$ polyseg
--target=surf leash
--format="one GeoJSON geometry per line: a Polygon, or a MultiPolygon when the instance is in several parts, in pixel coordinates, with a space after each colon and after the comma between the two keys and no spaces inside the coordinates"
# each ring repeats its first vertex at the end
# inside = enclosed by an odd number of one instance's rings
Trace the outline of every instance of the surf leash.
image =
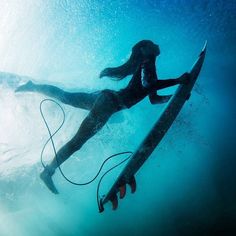
{"type": "MultiPolygon", "coordinates": [[[[57,163],[59,163],[56,150],[55,145],[53,138],[58,132],[61,129],[65,122],[65,116],[66,118],[65,112],[63,108],[59,103],[52,99],[43,99],[40,103],[40,113],[48,132],[49,136],[48,140],[45,143],[42,149],[40,156],[41,163],[44,168],[46,168],[46,165],[44,164],[43,157],[44,152],[47,145],[50,141],[52,146],[53,150],[57,163]],[[60,109],[62,113],[63,117],[62,121],[58,128],[52,133],[44,114],[42,107],[45,102],[50,102],[56,104],[60,109]]],[[[130,158],[133,153],[134,152],[128,151],[124,151],[126,152],[122,152],[114,154],[105,159],[101,165],[95,176],[86,182],[83,183],[75,182],[71,180],[65,175],[60,166],[58,164],[58,168],[61,174],[66,181],[74,185],[81,186],[89,185],[90,184],[95,181],[101,172],[105,164],[110,160],[117,156],[129,154],[130,155],[123,160],[106,171],[100,178],[97,185],[97,192],[96,190],[97,202],[99,212],[102,212],[104,209],[102,203],[101,205],[102,199],[99,193],[100,192],[100,188],[103,178],[111,171],[125,162],[130,158]]]]}

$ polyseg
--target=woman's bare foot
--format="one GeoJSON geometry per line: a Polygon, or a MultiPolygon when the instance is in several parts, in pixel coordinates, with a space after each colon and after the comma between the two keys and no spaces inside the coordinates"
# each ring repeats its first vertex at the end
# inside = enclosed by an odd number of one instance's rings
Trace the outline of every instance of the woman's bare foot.
{"type": "Polygon", "coordinates": [[[34,86],[33,82],[31,80],[29,81],[25,84],[22,85],[15,89],[15,92],[23,92],[32,91],[34,86]]]}
{"type": "Polygon", "coordinates": [[[54,193],[54,194],[58,194],[59,193],[54,184],[52,179],[52,175],[53,175],[55,171],[51,171],[49,167],[47,165],[45,169],[44,167],[44,170],[41,172],[40,177],[42,181],[43,181],[50,191],[54,193]]]}

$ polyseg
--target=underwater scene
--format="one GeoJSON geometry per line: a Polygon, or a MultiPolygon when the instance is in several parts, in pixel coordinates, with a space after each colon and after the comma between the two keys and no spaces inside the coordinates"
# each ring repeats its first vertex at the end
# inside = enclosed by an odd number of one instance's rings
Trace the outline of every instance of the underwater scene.
{"type": "Polygon", "coordinates": [[[70,236],[119,235],[150,236],[219,235],[226,236],[236,235],[236,59],[236,1],[231,0],[67,0],[0,0],[0,195],[0,236],[70,236]],[[103,201],[119,175],[132,158],[132,153],[138,153],[140,158],[126,169],[124,181],[115,186],[116,194],[103,201]],[[191,71],[198,57],[203,65],[191,71]],[[149,133],[157,122],[156,137],[149,133]],[[194,77],[196,81],[191,92],[189,81],[194,77]],[[205,60],[201,52],[207,41],[205,60]],[[179,92],[181,87],[186,93],[184,98],[179,92]],[[144,143],[145,137],[150,137],[151,141],[144,143]]]}

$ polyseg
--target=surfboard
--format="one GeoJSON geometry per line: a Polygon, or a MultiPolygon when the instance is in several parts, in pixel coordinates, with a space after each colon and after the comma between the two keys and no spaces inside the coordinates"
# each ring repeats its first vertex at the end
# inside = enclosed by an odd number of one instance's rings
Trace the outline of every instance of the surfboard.
{"type": "Polygon", "coordinates": [[[124,198],[126,194],[126,185],[128,184],[131,188],[131,193],[134,193],[136,190],[136,184],[135,175],[140,168],[152,153],[165,135],[175,120],[186,101],[190,98],[191,92],[197,79],[202,67],[205,58],[207,42],[205,44],[198,58],[190,70],[189,83],[179,85],[175,93],[170,100],[168,104],[163,112],[148,134],[131,157],[123,170],[118,177],[113,185],[108,192],[100,201],[100,212],[104,212],[104,204],[110,201],[112,204],[114,210],[116,210],[118,206],[118,200],[117,193],[120,192],[120,199],[124,198]]]}

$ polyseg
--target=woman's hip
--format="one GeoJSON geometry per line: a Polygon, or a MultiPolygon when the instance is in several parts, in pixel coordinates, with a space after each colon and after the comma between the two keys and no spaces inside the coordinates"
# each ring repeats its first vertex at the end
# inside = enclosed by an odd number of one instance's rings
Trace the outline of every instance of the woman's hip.
{"type": "Polygon", "coordinates": [[[101,112],[110,112],[114,113],[121,110],[125,108],[120,100],[120,99],[116,91],[108,89],[106,89],[101,91],[94,105],[94,108],[99,109],[100,109],[101,112]]]}

